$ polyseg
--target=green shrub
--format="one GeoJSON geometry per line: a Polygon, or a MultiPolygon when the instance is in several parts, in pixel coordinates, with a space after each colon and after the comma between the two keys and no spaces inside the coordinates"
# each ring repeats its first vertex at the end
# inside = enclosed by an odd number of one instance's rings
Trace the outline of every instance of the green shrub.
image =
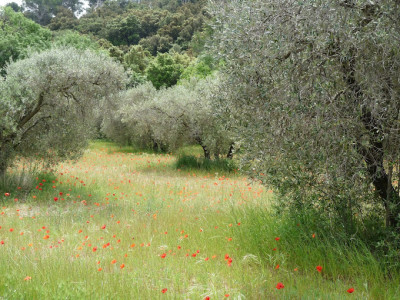
{"type": "Polygon", "coordinates": [[[211,171],[220,171],[233,172],[236,168],[234,161],[227,159],[210,160],[210,159],[199,158],[191,155],[179,155],[176,164],[176,169],[195,169],[211,171]]]}

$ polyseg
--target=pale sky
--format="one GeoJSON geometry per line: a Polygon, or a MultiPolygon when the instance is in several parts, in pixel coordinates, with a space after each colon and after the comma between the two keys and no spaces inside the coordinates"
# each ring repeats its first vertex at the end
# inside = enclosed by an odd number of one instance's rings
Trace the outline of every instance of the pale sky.
{"type": "Polygon", "coordinates": [[[19,5],[23,4],[22,3],[22,0],[0,0],[0,6],[3,6],[7,4],[8,3],[14,2],[18,4],[19,5]]]}
{"type": "MultiPolygon", "coordinates": [[[[3,6],[7,4],[8,3],[14,2],[18,4],[19,5],[21,5],[23,0],[0,0],[0,6],[3,6]]],[[[84,5],[83,6],[84,9],[88,8],[88,2],[87,0],[83,0],[84,5]]]]}

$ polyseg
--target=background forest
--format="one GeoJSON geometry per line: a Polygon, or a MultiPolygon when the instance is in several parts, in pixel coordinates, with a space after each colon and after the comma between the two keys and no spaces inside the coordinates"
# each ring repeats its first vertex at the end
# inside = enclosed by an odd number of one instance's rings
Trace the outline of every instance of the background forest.
{"type": "MultiPolygon", "coordinates": [[[[113,0],[103,1],[25,0],[21,5],[10,3],[0,9],[0,197],[5,209],[21,210],[18,203],[49,210],[65,191],[56,197],[49,192],[35,200],[42,187],[33,182],[52,177],[55,189],[64,172],[61,168],[87,168],[86,175],[92,167],[106,162],[99,158],[108,150],[107,163],[113,161],[124,172],[100,175],[99,171],[91,175],[93,195],[107,194],[107,209],[119,211],[128,221],[130,211],[136,211],[140,217],[151,218],[150,231],[140,233],[145,240],[168,224],[184,224],[194,230],[188,219],[196,218],[211,226],[212,221],[219,220],[213,228],[227,227],[223,234],[230,246],[210,243],[222,252],[229,249],[221,264],[230,267],[237,259],[240,265],[225,274],[218,264],[212,269],[202,265],[209,257],[201,257],[200,265],[183,273],[184,262],[161,267],[168,275],[165,289],[144,280],[140,285],[152,299],[155,290],[177,296],[204,299],[227,297],[307,299],[318,298],[339,299],[354,296],[364,299],[397,299],[400,295],[400,216],[400,3],[395,0],[372,1],[368,0],[231,0],[113,0]],[[147,184],[135,183],[135,196],[122,202],[99,182],[132,175],[137,171],[147,184]],[[149,186],[163,181],[167,177],[168,194],[180,190],[175,204],[164,205],[165,198],[149,186]],[[207,185],[216,187],[232,178],[233,190],[202,190],[207,185]],[[188,216],[181,219],[169,210],[171,206],[188,216]],[[202,182],[201,188],[191,181],[194,177],[216,182],[202,182]],[[197,271],[216,275],[214,279],[194,275],[197,271]],[[191,207],[183,203],[192,197],[197,199],[191,207]],[[131,205],[153,199],[140,208],[131,205]],[[142,201],[141,189],[151,195],[142,201]],[[203,212],[205,203],[210,204],[210,213],[203,212]],[[108,203],[111,193],[115,198],[115,204],[108,203]],[[154,217],[165,211],[166,219],[154,217]],[[184,183],[194,189],[185,192],[184,183]],[[169,186],[176,179],[176,189],[169,186]],[[9,204],[11,196],[18,201],[9,204]]],[[[219,237],[211,235],[190,245],[186,257],[198,257],[193,248],[219,237]]],[[[151,254],[164,260],[172,240],[161,240],[157,248],[163,253],[151,254]]],[[[122,292],[122,298],[140,295],[139,289],[122,292]]],[[[0,281],[0,292],[5,292],[9,280],[0,281]]],[[[156,262],[149,272],[154,278],[159,269],[156,262]]],[[[35,290],[39,298],[48,292],[35,290]]],[[[183,228],[179,243],[186,239],[183,228]]],[[[132,191],[126,186],[122,195],[132,191]]],[[[73,210],[65,203],[65,211],[73,210]]],[[[82,289],[89,294],[92,287],[82,289]]]]}

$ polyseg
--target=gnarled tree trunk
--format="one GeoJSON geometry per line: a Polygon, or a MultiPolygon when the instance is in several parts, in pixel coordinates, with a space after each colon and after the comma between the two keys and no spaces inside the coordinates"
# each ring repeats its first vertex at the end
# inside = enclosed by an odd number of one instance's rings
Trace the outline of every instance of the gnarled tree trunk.
{"type": "Polygon", "coordinates": [[[361,107],[361,121],[368,134],[369,144],[368,148],[359,145],[357,149],[364,159],[368,173],[377,193],[380,197],[384,205],[386,212],[386,226],[400,230],[400,197],[393,186],[391,179],[385,168],[384,159],[383,131],[379,122],[374,117],[371,111],[362,104],[365,96],[360,85],[357,81],[355,75],[355,59],[350,50],[350,56],[347,61],[343,61],[342,66],[345,81],[351,94],[351,97],[355,99],[356,104],[361,107]]]}
{"type": "Polygon", "coordinates": [[[200,137],[196,137],[195,139],[196,141],[203,149],[205,159],[211,159],[211,153],[209,151],[207,146],[205,145],[200,137]]]}
{"type": "Polygon", "coordinates": [[[230,146],[229,150],[228,151],[227,157],[228,159],[232,159],[233,158],[234,144],[233,142],[230,146]]]}

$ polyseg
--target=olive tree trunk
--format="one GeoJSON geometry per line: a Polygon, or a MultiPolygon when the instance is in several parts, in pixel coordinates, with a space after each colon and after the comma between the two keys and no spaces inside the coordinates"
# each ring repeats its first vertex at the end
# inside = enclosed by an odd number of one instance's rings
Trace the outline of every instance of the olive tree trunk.
{"type": "Polygon", "coordinates": [[[230,146],[229,150],[228,151],[227,158],[229,159],[233,159],[234,144],[233,142],[230,146]]]}
{"type": "Polygon", "coordinates": [[[355,99],[357,105],[361,107],[361,121],[368,134],[370,147],[366,148],[359,144],[357,149],[364,159],[368,173],[377,193],[381,199],[386,211],[386,226],[400,230],[400,197],[393,186],[391,179],[385,168],[384,161],[384,149],[382,131],[379,121],[375,119],[371,111],[362,104],[365,96],[360,85],[357,81],[355,75],[355,70],[356,60],[354,56],[350,56],[350,58],[342,63],[342,68],[345,81],[351,94],[350,96],[355,99]]]}
{"type": "Polygon", "coordinates": [[[198,144],[203,148],[204,156],[204,158],[210,160],[211,158],[211,154],[208,149],[207,145],[204,144],[201,138],[197,137],[195,139],[198,144]]]}

